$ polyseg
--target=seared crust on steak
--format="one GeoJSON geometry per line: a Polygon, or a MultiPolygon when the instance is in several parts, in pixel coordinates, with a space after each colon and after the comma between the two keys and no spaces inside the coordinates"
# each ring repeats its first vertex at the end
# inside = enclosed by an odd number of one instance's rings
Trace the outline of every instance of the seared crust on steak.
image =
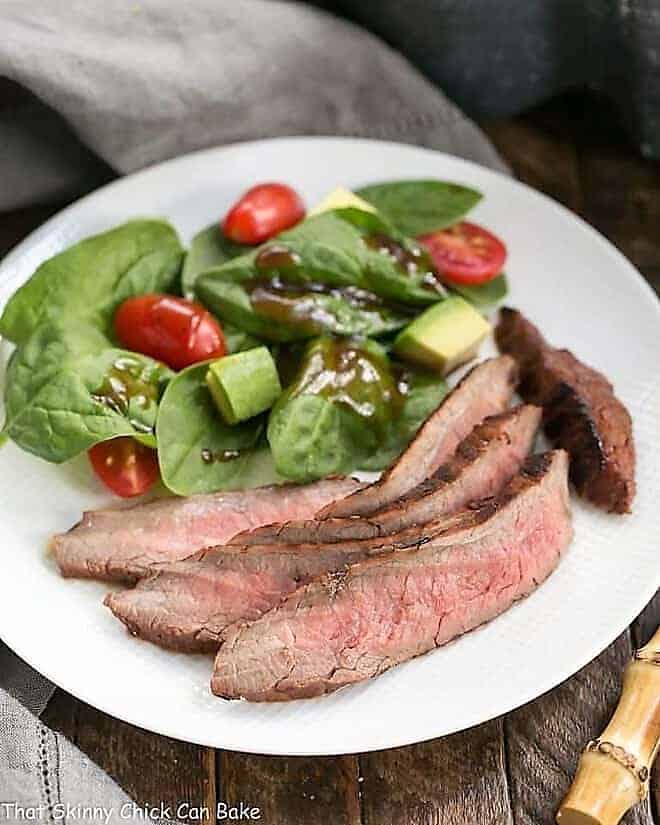
{"type": "Polygon", "coordinates": [[[341,517],[370,514],[397,500],[430,476],[451,457],[459,443],[486,417],[502,412],[507,408],[517,383],[518,371],[514,360],[507,355],[482,362],[475,366],[443,401],[422,426],[413,440],[402,454],[383,474],[377,482],[326,507],[318,513],[318,518],[341,517]]]}
{"type": "Polygon", "coordinates": [[[366,517],[353,517],[318,519],[269,525],[236,536],[230,543],[241,545],[272,543],[333,542],[390,535],[417,524],[423,524],[440,515],[454,511],[472,501],[494,495],[516,474],[530,450],[541,419],[541,408],[524,405],[488,418],[474,429],[459,445],[453,457],[430,477],[396,501],[366,517]]]}
{"type": "Polygon", "coordinates": [[[415,545],[446,529],[448,515],[469,502],[498,492],[518,470],[529,450],[540,419],[539,408],[524,406],[487,420],[462,442],[451,462],[439,471],[437,484],[418,500],[402,501],[398,508],[385,514],[379,528],[395,535],[380,535],[377,522],[370,519],[346,520],[355,528],[358,522],[364,522],[364,530],[354,530],[355,536],[331,543],[283,543],[243,546],[232,544],[204,551],[187,560],[153,567],[150,574],[132,590],[109,595],[105,603],[132,633],[167,648],[190,651],[216,650],[225,631],[233,622],[254,620],[303,583],[324,572],[334,570],[384,550],[415,545]]]}
{"type": "Polygon", "coordinates": [[[503,308],[495,334],[500,351],[513,355],[519,363],[521,374],[520,394],[529,402],[543,406],[545,432],[559,446],[567,450],[571,457],[570,477],[578,493],[606,511],[621,513],[630,511],[635,492],[635,453],[631,418],[626,408],[615,395],[611,384],[602,374],[582,363],[568,350],[552,348],[547,344],[537,328],[515,309],[503,308]]]}
{"type": "Polygon", "coordinates": [[[445,531],[416,549],[383,554],[319,578],[296,591],[255,622],[231,630],[217,656],[211,690],[221,698],[243,698],[254,701],[277,701],[318,696],[377,675],[389,668],[428,651],[500,614],[518,599],[528,594],[551,573],[572,537],[567,481],[568,455],[561,450],[532,459],[499,497],[449,519],[445,531]]]}
{"type": "Polygon", "coordinates": [[[63,576],[125,582],[134,581],[146,573],[152,564],[186,558],[202,548],[225,543],[239,532],[275,521],[310,517],[321,507],[364,486],[352,478],[330,478],[304,486],[290,484],[183,498],[169,497],[124,508],[104,509],[85,513],[80,523],[66,533],[54,536],[51,543],[55,559],[63,576]]]}

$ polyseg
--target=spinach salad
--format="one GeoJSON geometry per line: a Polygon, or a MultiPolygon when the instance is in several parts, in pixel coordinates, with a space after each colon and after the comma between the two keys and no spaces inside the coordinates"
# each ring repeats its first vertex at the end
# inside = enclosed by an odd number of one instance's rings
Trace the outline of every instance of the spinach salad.
{"type": "Polygon", "coordinates": [[[338,189],[307,215],[298,194],[283,184],[264,184],[250,189],[223,219],[200,231],[185,251],[173,226],[158,218],[135,219],[77,243],[43,263],[6,304],[0,320],[0,334],[15,345],[6,373],[2,437],[46,461],[60,463],[87,451],[98,475],[116,493],[126,496],[142,493],[158,479],[175,495],[213,492],[285,480],[304,482],[357,470],[381,470],[398,456],[446,394],[445,374],[474,356],[489,327],[480,312],[506,295],[505,246],[487,230],[463,219],[482,197],[471,188],[435,180],[412,180],[371,185],[354,192],[338,189]]]}

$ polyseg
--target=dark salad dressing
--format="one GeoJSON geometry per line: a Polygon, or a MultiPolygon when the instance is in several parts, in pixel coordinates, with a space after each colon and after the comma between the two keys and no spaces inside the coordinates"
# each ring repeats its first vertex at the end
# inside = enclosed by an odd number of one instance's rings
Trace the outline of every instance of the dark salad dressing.
{"type": "Polygon", "coordinates": [[[202,461],[206,464],[213,464],[219,462],[223,463],[233,461],[239,458],[247,452],[253,451],[251,447],[247,450],[231,449],[215,451],[208,448],[203,448],[201,451],[201,455],[202,461]]]}
{"type": "Polygon", "coordinates": [[[245,283],[244,287],[250,298],[252,307],[257,314],[269,318],[278,323],[294,325],[311,333],[318,333],[334,327],[336,320],[334,316],[319,299],[319,296],[331,296],[364,313],[371,313],[375,316],[382,317],[382,313],[393,310],[399,313],[410,314],[410,309],[386,304],[382,299],[373,293],[355,286],[338,287],[315,282],[294,282],[283,280],[278,274],[270,278],[256,279],[245,283]]]}
{"type": "MultiPolygon", "coordinates": [[[[294,324],[311,335],[335,328],[336,319],[318,296],[327,295],[342,301],[363,313],[373,313],[374,321],[389,311],[404,315],[412,314],[410,309],[382,299],[370,291],[354,286],[334,286],[305,280],[301,257],[284,243],[267,244],[255,257],[255,266],[258,276],[243,284],[255,313],[281,324],[294,324]]],[[[409,278],[418,279],[421,286],[435,292],[445,291],[429,255],[423,247],[416,245],[406,246],[383,232],[376,231],[363,236],[362,241],[368,248],[386,256],[392,261],[400,273],[409,278]]]]}
{"type": "Polygon", "coordinates": [[[367,341],[351,338],[334,338],[329,336],[321,338],[309,348],[298,378],[294,385],[294,394],[313,394],[327,398],[330,402],[344,404],[365,421],[383,438],[391,421],[397,417],[403,406],[408,390],[408,383],[404,378],[395,376],[385,354],[367,341]]]}
{"type": "Polygon", "coordinates": [[[105,376],[101,385],[98,389],[91,393],[93,399],[128,419],[130,423],[138,432],[151,433],[153,428],[130,414],[132,405],[145,410],[152,404],[157,403],[159,398],[159,389],[157,384],[144,379],[143,374],[144,367],[143,363],[128,356],[123,356],[115,361],[105,376]]]}
{"type": "Polygon", "coordinates": [[[260,272],[284,272],[293,273],[299,271],[302,263],[299,255],[288,247],[283,244],[269,244],[262,249],[257,255],[254,262],[256,269],[260,272]]]}
{"type": "Polygon", "coordinates": [[[374,232],[363,236],[363,242],[367,247],[389,257],[397,267],[401,273],[409,277],[419,277],[423,285],[431,289],[445,291],[429,254],[420,246],[407,247],[385,233],[379,232],[374,232]]]}

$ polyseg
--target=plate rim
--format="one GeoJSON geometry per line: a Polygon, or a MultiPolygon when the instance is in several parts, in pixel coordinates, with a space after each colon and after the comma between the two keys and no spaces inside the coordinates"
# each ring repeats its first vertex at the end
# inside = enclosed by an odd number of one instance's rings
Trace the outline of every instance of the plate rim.
{"type": "MultiPolygon", "coordinates": [[[[124,184],[156,175],[165,167],[172,167],[194,158],[201,159],[234,149],[240,149],[248,152],[260,146],[295,142],[325,144],[364,145],[374,147],[387,146],[443,158],[454,164],[463,165],[483,175],[496,177],[524,190],[561,216],[562,220],[570,224],[577,224],[611,258],[628,272],[628,284],[635,284],[640,298],[653,307],[660,322],[660,304],[652,288],[637,269],[616,246],[588,222],[555,199],[510,175],[449,153],[415,145],[395,141],[322,135],[291,135],[245,141],[239,141],[201,149],[159,162],[109,182],[76,200],[54,214],[14,246],[0,261],[0,285],[4,288],[12,285],[16,278],[2,276],[24,252],[24,248],[32,246],[51,233],[58,224],[79,210],[93,206],[95,199],[124,184]]],[[[615,631],[602,632],[583,655],[573,657],[581,661],[566,666],[561,673],[554,672],[522,697],[518,696],[511,702],[503,701],[485,717],[481,713],[467,714],[457,727],[451,727],[441,734],[432,733],[426,738],[398,736],[386,744],[361,745],[359,749],[341,750],[330,748],[251,748],[244,742],[231,741],[224,737],[222,743],[215,737],[186,736],[161,724],[146,724],[129,711],[119,713],[105,702],[91,697],[77,685],[70,685],[68,675],[52,674],[52,668],[42,669],[15,641],[7,638],[6,629],[0,630],[0,639],[24,661],[56,686],[102,712],[143,730],[204,747],[273,756],[330,756],[381,751],[428,741],[479,725],[510,712],[542,696],[575,674],[595,658],[627,629],[654,596],[660,585],[660,570],[657,584],[651,580],[633,608],[627,611],[625,623],[615,631]]]]}

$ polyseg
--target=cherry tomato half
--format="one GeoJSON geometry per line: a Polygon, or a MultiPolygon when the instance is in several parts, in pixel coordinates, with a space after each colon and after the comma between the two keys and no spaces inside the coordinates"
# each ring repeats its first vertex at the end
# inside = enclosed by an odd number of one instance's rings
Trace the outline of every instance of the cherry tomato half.
{"type": "Polygon", "coordinates": [[[159,477],[159,465],[156,451],[147,447],[130,437],[119,437],[98,444],[89,449],[88,453],[93,469],[106,486],[116,494],[122,497],[131,497],[143,494],[152,487],[159,477]]]}
{"type": "Polygon", "coordinates": [[[117,337],[124,347],[152,357],[178,370],[197,362],[222,357],[226,351],[224,336],[221,327],[212,315],[199,304],[175,296],[156,294],[149,294],[125,300],[116,312],[114,321],[117,337]]]}
{"type": "Polygon", "coordinates": [[[430,254],[441,278],[450,284],[477,285],[491,280],[501,273],[507,254],[505,245],[493,234],[478,225],[467,222],[461,222],[447,228],[418,238],[430,254]]]}
{"type": "Polygon", "coordinates": [[[282,183],[265,183],[253,187],[242,196],[226,215],[222,227],[223,234],[231,240],[242,244],[257,245],[298,223],[305,215],[305,207],[301,198],[294,189],[282,183]]]}

